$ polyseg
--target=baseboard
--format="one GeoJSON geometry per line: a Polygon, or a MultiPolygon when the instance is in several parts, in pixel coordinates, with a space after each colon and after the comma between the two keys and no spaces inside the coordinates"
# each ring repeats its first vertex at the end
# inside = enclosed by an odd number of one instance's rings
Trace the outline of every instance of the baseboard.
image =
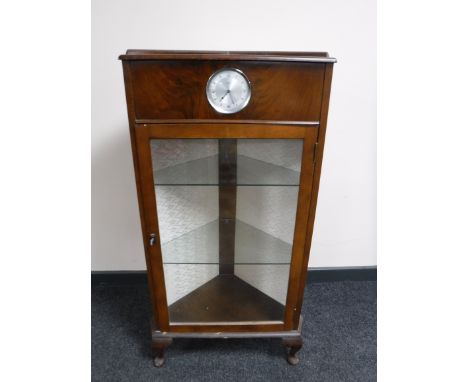
{"type": "MultiPolygon", "coordinates": [[[[307,283],[348,281],[377,281],[377,266],[371,266],[369,267],[355,267],[309,268],[308,271],[307,283]]],[[[147,283],[147,278],[146,271],[91,271],[91,280],[92,286],[112,286],[135,285],[143,285],[147,283]]]]}
{"type": "Polygon", "coordinates": [[[107,286],[136,285],[147,284],[147,273],[146,269],[141,271],[91,271],[91,282],[92,286],[99,286],[97,285],[107,286]]]}
{"type": "Polygon", "coordinates": [[[377,266],[362,266],[360,267],[341,267],[319,268],[308,268],[308,272],[307,283],[326,282],[349,281],[377,281],[377,266]]]}

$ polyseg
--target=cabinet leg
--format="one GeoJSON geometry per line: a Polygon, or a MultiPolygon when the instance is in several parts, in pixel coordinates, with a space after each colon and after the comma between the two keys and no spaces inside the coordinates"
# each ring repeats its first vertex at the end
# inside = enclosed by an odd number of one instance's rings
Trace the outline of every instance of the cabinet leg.
{"type": "Polygon", "coordinates": [[[299,337],[289,337],[283,338],[282,342],[285,347],[289,348],[288,355],[287,359],[289,364],[293,365],[297,365],[299,361],[298,356],[297,358],[296,354],[301,348],[303,344],[303,341],[301,336],[297,336],[299,337]]]}
{"type": "Polygon", "coordinates": [[[152,354],[154,362],[154,366],[159,367],[163,366],[163,365],[165,361],[164,352],[167,347],[172,343],[172,338],[164,337],[160,337],[162,338],[153,338],[152,341],[152,354]]]}

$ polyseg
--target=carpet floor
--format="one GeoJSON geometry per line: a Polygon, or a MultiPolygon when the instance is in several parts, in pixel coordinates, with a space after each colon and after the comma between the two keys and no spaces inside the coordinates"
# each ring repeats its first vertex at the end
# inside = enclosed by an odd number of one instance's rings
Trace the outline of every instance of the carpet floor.
{"type": "Polygon", "coordinates": [[[166,352],[166,364],[161,368],[154,368],[150,352],[150,309],[148,292],[146,285],[120,286],[96,286],[92,288],[92,381],[223,381],[318,381],[322,382],[333,381],[376,381],[376,282],[345,281],[339,282],[308,284],[302,311],[304,317],[303,332],[304,345],[298,353],[299,364],[293,367],[287,363],[284,349],[279,339],[175,339],[166,352]]]}

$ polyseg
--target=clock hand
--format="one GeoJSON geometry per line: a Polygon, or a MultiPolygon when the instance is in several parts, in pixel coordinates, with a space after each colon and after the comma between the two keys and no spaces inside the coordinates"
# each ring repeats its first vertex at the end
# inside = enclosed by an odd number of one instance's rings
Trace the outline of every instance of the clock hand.
{"type": "Polygon", "coordinates": [[[234,98],[235,97],[233,97],[231,92],[229,92],[230,97],[233,103],[236,104],[236,102],[234,98]]]}
{"type": "Polygon", "coordinates": [[[227,91],[220,100],[221,103],[222,101],[226,96],[226,95],[230,94],[230,90],[228,89],[227,91]]]}

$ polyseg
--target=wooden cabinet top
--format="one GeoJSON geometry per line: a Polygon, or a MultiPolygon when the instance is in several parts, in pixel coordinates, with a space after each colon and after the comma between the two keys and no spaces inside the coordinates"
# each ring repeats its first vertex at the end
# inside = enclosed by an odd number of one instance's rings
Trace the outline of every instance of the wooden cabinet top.
{"type": "Polygon", "coordinates": [[[337,61],[324,52],[233,52],[138,50],[129,50],[120,57],[124,66],[127,89],[128,103],[134,111],[134,121],[138,123],[154,123],[164,121],[220,121],[270,121],[312,124],[318,124],[321,119],[321,111],[325,74],[337,61]],[[213,73],[226,68],[234,68],[242,72],[249,81],[252,93],[249,104],[242,110],[234,114],[220,114],[209,104],[206,94],[207,83],[213,73]]]}
{"type": "Polygon", "coordinates": [[[279,61],[302,62],[335,63],[336,59],[329,56],[328,52],[292,52],[264,51],[260,52],[256,51],[176,51],[154,50],[137,50],[131,49],[119,57],[120,60],[210,60],[233,61],[279,61]]]}

